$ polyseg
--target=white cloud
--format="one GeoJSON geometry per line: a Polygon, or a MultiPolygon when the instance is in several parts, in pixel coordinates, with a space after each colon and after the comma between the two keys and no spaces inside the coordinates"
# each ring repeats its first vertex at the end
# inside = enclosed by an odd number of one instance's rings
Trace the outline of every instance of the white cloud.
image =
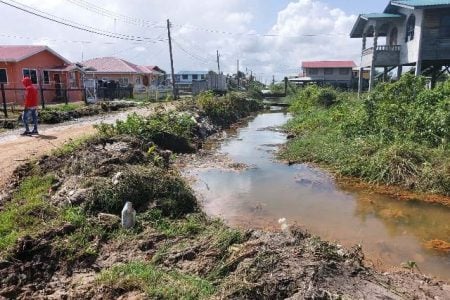
{"type": "MultiPolygon", "coordinates": [[[[156,28],[138,27],[122,21],[102,16],[74,5],[68,0],[27,0],[27,5],[38,7],[43,11],[107,31],[158,39],[167,39],[165,23],[169,16],[174,25],[173,30],[176,70],[187,69],[216,69],[215,55],[217,48],[221,53],[221,61],[222,69],[227,72],[236,72],[236,59],[240,58],[242,69],[248,68],[268,79],[275,73],[279,79],[288,73],[298,73],[301,60],[317,59],[358,59],[360,41],[351,40],[347,37],[357,16],[347,14],[340,9],[331,7],[318,0],[297,0],[290,3],[279,13],[275,23],[271,25],[269,30],[260,34],[277,35],[270,37],[255,36],[255,25],[261,23],[267,10],[257,9],[263,5],[260,0],[234,0],[222,1],[200,0],[193,1],[177,0],[154,0],[150,2],[145,0],[114,1],[108,0],[87,1],[104,8],[137,18],[159,22],[156,28]]],[[[69,59],[75,61],[81,60],[82,55],[86,58],[114,55],[127,59],[134,63],[149,65],[157,64],[169,71],[168,47],[167,42],[144,43],[115,40],[76,30],[29,15],[1,4],[0,26],[4,34],[0,34],[0,44],[47,44],[69,59]],[[15,35],[21,37],[32,37],[32,39],[14,39],[5,35],[15,35]]]]}

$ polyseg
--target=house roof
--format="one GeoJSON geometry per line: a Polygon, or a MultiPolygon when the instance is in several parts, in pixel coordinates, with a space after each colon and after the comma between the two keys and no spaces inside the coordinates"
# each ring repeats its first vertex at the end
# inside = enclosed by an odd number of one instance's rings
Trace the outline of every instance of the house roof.
{"type": "Polygon", "coordinates": [[[84,73],[86,72],[93,71],[97,71],[93,68],[85,67],[85,66],[79,63],[71,63],[73,64],[61,66],[55,67],[51,69],[47,69],[50,71],[63,72],[69,72],[74,71],[76,70],[84,73]]]}
{"type": "Polygon", "coordinates": [[[395,0],[390,3],[392,5],[410,8],[416,8],[435,7],[441,7],[450,6],[450,0],[395,0]]]}
{"type": "Polygon", "coordinates": [[[352,61],[303,61],[302,64],[302,68],[352,68],[356,67],[356,64],[352,61]]]}
{"type": "Polygon", "coordinates": [[[141,67],[122,59],[114,57],[103,57],[101,58],[96,58],[84,61],[81,63],[86,67],[95,69],[97,73],[105,73],[114,74],[118,73],[135,74],[140,74],[150,72],[145,67],[141,67]]]}
{"type": "MultiPolygon", "coordinates": [[[[360,38],[363,36],[364,30],[366,27],[367,22],[370,20],[384,20],[388,21],[393,20],[405,18],[405,16],[400,14],[386,13],[371,13],[369,14],[361,14],[358,18],[354,25],[350,34],[351,39],[352,38],[360,38]]],[[[386,36],[388,32],[380,31],[378,36],[386,36]]]]}
{"type": "Polygon", "coordinates": [[[202,75],[207,75],[208,73],[208,71],[181,71],[176,74],[181,75],[193,75],[197,74],[202,75]]]}
{"type": "Polygon", "coordinates": [[[60,55],[50,48],[46,46],[30,45],[0,45],[0,61],[5,62],[19,62],[44,51],[48,51],[62,60],[66,63],[70,65],[70,61],[69,61],[60,55]]]}
{"type": "Polygon", "coordinates": [[[373,19],[390,19],[403,18],[403,15],[398,14],[382,13],[371,13],[369,14],[364,14],[360,15],[360,17],[366,20],[373,19]]]}
{"type": "MultiPolygon", "coordinates": [[[[368,21],[374,19],[386,20],[390,20],[398,18],[404,18],[404,16],[396,13],[399,7],[403,7],[411,9],[432,8],[439,8],[450,7],[450,0],[391,0],[388,4],[383,13],[361,14],[358,18],[350,34],[350,38],[361,38],[363,34],[365,28],[368,21]]],[[[382,31],[378,36],[384,36],[387,34],[382,31]]]]}
{"type": "Polygon", "coordinates": [[[166,72],[164,70],[157,66],[146,66],[147,68],[153,71],[165,74],[166,72]]]}

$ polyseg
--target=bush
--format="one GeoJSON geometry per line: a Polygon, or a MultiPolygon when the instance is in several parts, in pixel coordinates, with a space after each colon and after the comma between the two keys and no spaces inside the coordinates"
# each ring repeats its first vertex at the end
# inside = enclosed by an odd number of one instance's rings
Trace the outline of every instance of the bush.
{"type": "Polygon", "coordinates": [[[202,115],[207,117],[216,125],[226,127],[237,121],[241,118],[245,117],[262,108],[262,104],[258,100],[252,99],[246,99],[246,95],[244,93],[234,92],[230,92],[224,97],[217,97],[211,92],[203,92],[197,98],[197,105],[202,111],[202,115]]]}
{"type": "Polygon", "coordinates": [[[159,113],[151,117],[146,117],[140,116],[134,113],[128,116],[125,121],[117,121],[115,125],[111,124],[101,124],[96,127],[102,136],[110,137],[116,135],[130,135],[138,138],[146,142],[152,141],[162,148],[171,150],[177,152],[190,152],[194,151],[194,146],[190,144],[194,136],[194,129],[197,124],[191,115],[184,113],[171,112],[167,113],[159,113]]]}
{"type": "Polygon", "coordinates": [[[180,273],[176,271],[168,271],[157,267],[150,263],[144,262],[136,261],[114,266],[109,269],[102,272],[99,277],[99,282],[108,285],[112,288],[128,291],[138,289],[144,292],[153,299],[208,299],[215,291],[213,284],[198,277],[186,275],[180,273]]]}
{"type": "Polygon", "coordinates": [[[120,214],[124,204],[128,201],[132,202],[137,211],[145,211],[152,207],[160,209],[165,216],[178,217],[195,211],[197,206],[195,197],[191,191],[180,177],[173,175],[162,169],[156,167],[128,166],[127,167],[117,185],[114,185],[111,180],[107,179],[94,183],[85,206],[85,210],[92,215],[101,212],[105,213],[120,214]]]}
{"type": "Polygon", "coordinates": [[[282,155],[288,160],[307,161],[321,163],[329,166],[342,174],[360,177],[371,182],[400,185],[405,187],[450,195],[450,172],[448,167],[450,163],[450,81],[441,84],[434,90],[425,89],[425,79],[407,74],[395,83],[381,84],[363,100],[358,99],[356,94],[335,91],[328,88],[321,88],[317,86],[309,86],[299,91],[296,95],[291,97],[292,104],[291,109],[295,117],[287,124],[287,128],[299,137],[290,143],[282,155]]]}

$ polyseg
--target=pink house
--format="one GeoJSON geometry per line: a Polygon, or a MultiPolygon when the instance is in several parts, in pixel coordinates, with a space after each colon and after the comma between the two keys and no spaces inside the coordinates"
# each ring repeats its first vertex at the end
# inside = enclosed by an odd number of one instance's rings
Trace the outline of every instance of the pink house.
{"type": "Polygon", "coordinates": [[[357,65],[352,61],[302,61],[302,72],[299,77],[290,79],[290,81],[300,84],[316,83],[320,84],[331,85],[344,88],[350,88],[353,84],[354,80],[353,73],[353,69],[357,65]]]}
{"type": "Polygon", "coordinates": [[[104,57],[100,58],[95,58],[81,62],[83,65],[89,69],[87,78],[92,79],[106,81],[113,80],[118,82],[122,86],[127,86],[131,84],[135,90],[140,90],[153,84],[162,76],[164,75],[164,71],[156,66],[152,66],[148,67],[144,66],[140,66],[119,58],[113,57],[104,57]]]}
{"type": "Polygon", "coordinates": [[[73,64],[47,46],[37,46],[23,45],[19,46],[7,45],[0,45],[0,83],[4,84],[7,102],[13,102],[20,105],[23,104],[24,93],[21,81],[26,76],[30,77],[33,83],[38,90],[42,102],[42,95],[47,103],[56,102],[60,102],[68,98],[68,101],[83,101],[82,82],[82,71],[78,65],[73,64]]]}

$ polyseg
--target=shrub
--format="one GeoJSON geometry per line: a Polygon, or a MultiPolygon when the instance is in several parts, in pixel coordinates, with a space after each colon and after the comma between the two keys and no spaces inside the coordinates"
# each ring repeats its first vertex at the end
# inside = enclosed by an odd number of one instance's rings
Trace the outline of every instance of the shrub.
{"type": "Polygon", "coordinates": [[[159,268],[150,263],[136,261],[114,266],[108,270],[102,272],[98,279],[100,283],[109,285],[111,288],[129,291],[138,289],[146,293],[153,299],[202,299],[209,298],[215,291],[214,287],[210,282],[194,276],[185,275],[175,271],[168,271],[159,268]]]}
{"type": "Polygon", "coordinates": [[[372,182],[392,184],[450,195],[450,173],[448,167],[450,163],[450,81],[441,84],[434,90],[425,89],[425,79],[407,74],[397,82],[381,84],[364,99],[358,99],[356,94],[334,91],[316,86],[309,86],[299,91],[296,95],[291,97],[292,103],[291,109],[295,117],[287,124],[287,128],[299,137],[290,143],[282,155],[288,160],[310,161],[324,164],[345,175],[357,176],[372,182]]]}
{"type": "Polygon", "coordinates": [[[160,147],[178,152],[192,152],[195,148],[190,144],[193,138],[193,134],[196,123],[192,116],[186,113],[170,112],[168,113],[159,113],[150,117],[145,117],[134,114],[129,115],[125,121],[117,121],[115,125],[111,124],[101,124],[96,127],[100,135],[110,137],[116,135],[130,135],[138,138],[146,142],[154,141],[160,147]]]}
{"type": "Polygon", "coordinates": [[[108,179],[94,183],[84,210],[92,214],[100,212],[108,213],[119,214],[127,201],[132,202],[136,210],[141,211],[145,211],[151,207],[155,207],[161,210],[165,216],[177,217],[195,211],[197,206],[196,200],[192,192],[187,186],[184,181],[177,176],[173,175],[162,169],[156,167],[128,166],[123,173],[122,178],[116,186],[108,179]]]}

